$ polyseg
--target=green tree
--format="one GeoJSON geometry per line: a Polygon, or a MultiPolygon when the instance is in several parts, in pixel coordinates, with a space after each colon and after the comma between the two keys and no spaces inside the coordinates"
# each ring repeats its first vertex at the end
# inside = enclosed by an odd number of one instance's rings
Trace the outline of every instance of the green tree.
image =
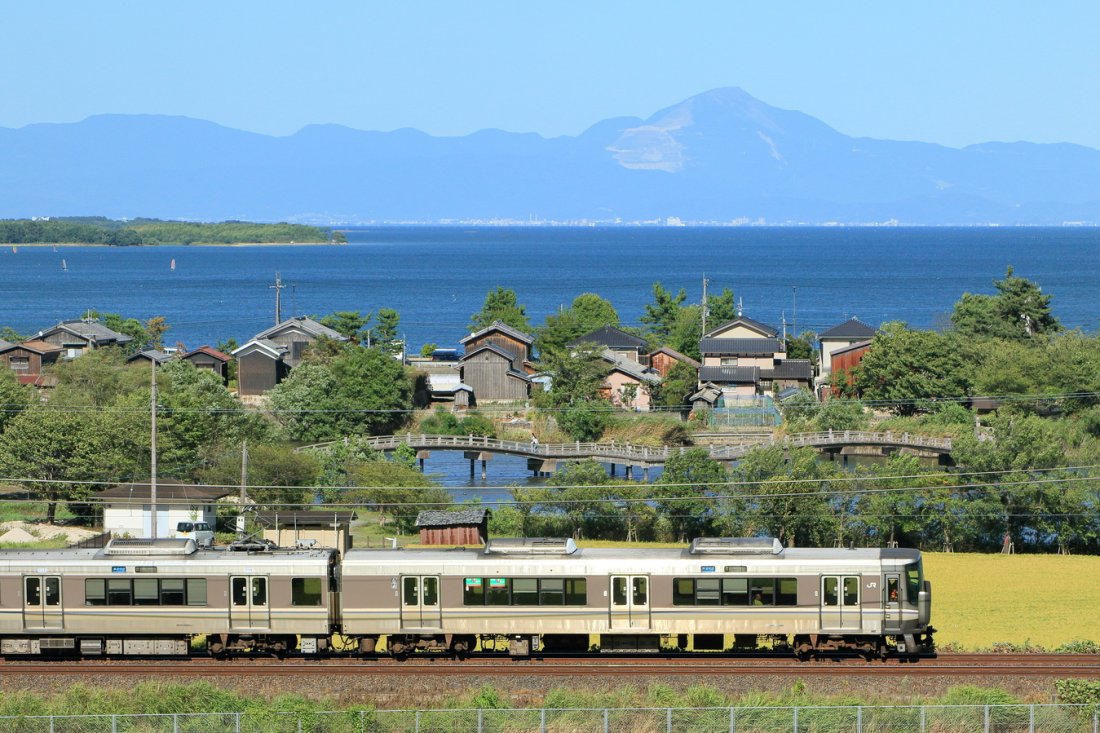
{"type": "Polygon", "coordinates": [[[437,485],[417,470],[403,463],[382,458],[355,463],[348,474],[353,486],[343,493],[343,502],[358,502],[379,513],[381,525],[391,522],[403,533],[414,532],[416,515],[421,511],[432,509],[446,509],[454,502],[450,492],[437,485]]]}
{"type": "Polygon", "coordinates": [[[33,387],[21,385],[12,370],[4,369],[0,371],[0,434],[4,429],[6,425],[23,410],[35,401],[35,395],[33,387]]]}
{"type": "Polygon", "coordinates": [[[886,407],[900,414],[911,414],[920,410],[927,400],[964,397],[970,392],[971,370],[963,355],[961,346],[953,335],[922,331],[909,330],[904,323],[892,322],[883,325],[872,341],[870,350],[864,357],[860,366],[853,370],[856,389],[865,401],[886,403],[886,407]]]}
{"type": "Polygon", "coordinates": [[[291,371],[290,375],[270,392],[270,404],[275,417],[284,427],[292,440],[309,443],[340,438],[343,423],[341,413],[343,406],[335,398],[337,384],[335,375],[329,365],[303,363],[291,371]]]}
{"type": "MultiPolygon", "coordinates": [[[[304,451],[295,451],[291,445],[278,443],[249,444],[247,474],[249,499],[262,506],[278,508],[305,508],[313,499],[313,490],[309,488],[318,485],[321,474],[321,463],[316,456],[304,451]]],[[[203,470],[202,477],[208,484],[230,486],[238,485],[241,475],[242,450],[240,446],[227,447],[220,452],[210,466],[203,470]]]]}
{"type": "Polygon", "coordinates": [[[1028,339],[1040,334],[1050,334],[1062,328],[1050,309],[1051,296],[1043,294],[1040,287],[1032,281],[1014,276],[1013,269],[1009,267],[1003,280],[994,280],[997,295],[989,295],[965,293],[955,305],[951,319],[956,330],[965,337],[991,337],[1019,341],[1028,339]]]}
{"type": "Polygon", "coordinates": [[[318,319],[320,323],[336,331],[356,344],[363,342],[366,338],[367,326],[372,318],[372,313],[363,314],[357,311],[336,311],[318,319]]]}
{"type": "Polygon", "coordinates": [[[487,295],[481,310],[471,316],[470,330],[476,332],[488,327],[497,321],[524,332],[529,332],[531,327],[526,314],[525,307],[519,303],[516,294],[513,290],[499,286],[494,290],[490,291],[487,295]]]}
{"type": "Polygon", "coordinates": [[[597,399],[610,371],[610,364],[603,359],[601,349],[587,344],[583,344],[571,352],[553,352],[548,354],[543,364],[544,371],[550,375],[552,380],[550,392],[545,393],[545,399],[555,406],[565,406],[579,402],[597,399]]]}
{"type": "Polygon", "coordinates": [[[654,302],[645,306],[645,310],[639,321],[648,326],[649,331],[657,343],[668,344],[670,336],[680,315],[682,305],[686,299],[686,292],[682,289],[674,296],[668,291],[664,289],[660,282],[655,282],[652,287],[654,302]]]}
{"type": "Polygon", "coordinates": [[[662,381],[650,388],[652,401],[657,406],[669,408],[687,406],[688,399],[696,390],[698,383],[697,369],[686,363],[678,361],[671,368],[666,376],[662,381]]]}
{"type": "Polygon", "coordinates": [[[692,448],[679,453],[671,455],[666,462],[662,473],[653,486],[654,502],[663,517],[667,519],[675,539],[682,542],[707,534],[714,522],[713,497],[726,489],[730,476],[722,464],[710,458],[706,448],[692,448]]]}
{"type": "Polygon", "coordinates": [[[726,503],[725,510],[740,514],[750,535],[766,533],[776,537],[787,546],[813,546],[831,542],[836,536],[836,514],[830,502],[829,482],[831,471],[819,463],[814,448],[802,448],[786,451],[780,446],[760,448],[750,451],[733,471],[735,480],[742,484],[739,491],[741,498],[726,503]]]}
{"type": "Polygon", "coordinates": [[[576,297],[569,308],[562,309],[559,313],[547,316],[545,325],[539,329],[537,335],[539,351],[544,355],[550,352],[566,350],[566,344],[573,340],[604,326],[619,326],[619,316],[610,302],[592,293],[585,293],[576,297]]]}
{"type": "Polygon", "coordinates": [[[387,308],[380,308],[377,314],[377,324],[369,330],[369,340],[371,345],[390,354],[400,353],[401,347],[398,337],[398,331],[400,316],[396,310],[387,308]]]}

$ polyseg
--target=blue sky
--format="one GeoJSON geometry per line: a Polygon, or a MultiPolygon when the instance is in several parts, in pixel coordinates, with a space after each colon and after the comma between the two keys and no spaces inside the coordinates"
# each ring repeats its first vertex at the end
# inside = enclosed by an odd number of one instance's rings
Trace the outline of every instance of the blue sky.
{"type": "Polygon", "coordinates": [[[929,141],[955,146],[990,140],[1076,143],[1099,147],[1100,3],[1079,2],[791,2],[781,0],[663,3],[638,1],[376,2],[218,0],[116,2],[2,0],[0,23],[6,30],[0,50],[0,128],[39,122],[72,122],[97,113],[182,114],[252,131],[285,136],[312,122],[376,130],[414,127],[436,135],[463,135],[487,127],[548,135],[575,134],[602,118],[625,115],[646,116],[663,107],[715,87],[738,86],[771,105],[807,112],[850,135],[929,141]]]}

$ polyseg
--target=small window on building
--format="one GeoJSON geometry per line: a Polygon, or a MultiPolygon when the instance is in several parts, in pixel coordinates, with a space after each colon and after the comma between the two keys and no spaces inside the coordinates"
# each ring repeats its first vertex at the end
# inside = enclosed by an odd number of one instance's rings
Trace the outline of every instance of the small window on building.
{"type": "Polygon", "coordinates": [[[751,578],[751,605],[764,605],[768,606],[775,605],[775,597],[774,593],[775,585],[775,579],[771,578],[751,578]]]}
{"type": "Polygon", "coordinates": [[[703,606],[716,606],[721,604],[721,595],[720,588],[721,580],[718,578],[703,578],[696,580],[696,604],[703,606]]]}
{"type": "Polygon", "coordinates": [[[9,365],[12,370],[21,371],[28,371],[30,367],[30,362],[29,357],[23,357],[13,356],[9,358],[9,365]]]}
{"type": "Polygon", "coordinates": [[[322,605],[322,584],[320,578],[291,578],[292,600],[292,606],[318,606],[322,605]]]}

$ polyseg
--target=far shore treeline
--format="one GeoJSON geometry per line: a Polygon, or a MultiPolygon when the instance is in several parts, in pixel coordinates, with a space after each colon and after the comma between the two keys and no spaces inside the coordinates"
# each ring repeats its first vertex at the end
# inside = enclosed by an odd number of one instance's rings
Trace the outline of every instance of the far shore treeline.
{"type": "Polygon", "coordinates": [[[81,244],[123,246],[167,244],[313,243],[322,242],[346,243],[345,235],[327,228],[285,223],[257,223],[237,221],[210,223],[171,221],[152,219],[113,220],[102,217],[67,217],[43,219],[14,219],[0,220],[0,244],[81,244]]]}

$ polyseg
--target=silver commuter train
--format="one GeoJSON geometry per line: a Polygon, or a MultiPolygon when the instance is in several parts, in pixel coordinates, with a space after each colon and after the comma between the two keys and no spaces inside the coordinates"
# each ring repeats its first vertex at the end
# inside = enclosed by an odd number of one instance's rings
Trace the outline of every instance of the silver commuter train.
{"type": "Polygon", "coordinates": [[[571,539],[494,539],[482,549],[349,550],[343,557],[328,549],[273,549],[253,544],[222,550],[198,550],[191,540],[115,540],[101,550],[0,551],[0,655],[156,655],[189,653],[193,637],[204,636],[209,653],[218,656],[241,652],[324,654],[335,646],[363,654],[431,652],[462,656],[477,649],[506,651],[512,655],[622,651],[754,649],[763,646],[790,650],[802,659],[826,651],[852,651],[870,657],[891,654],[913,656],[932,651],[931,590],[923,575],[920,552],[912,549],[785,549],[773,538],[699,538],[687,549],[578,549],[571,539]]]}

